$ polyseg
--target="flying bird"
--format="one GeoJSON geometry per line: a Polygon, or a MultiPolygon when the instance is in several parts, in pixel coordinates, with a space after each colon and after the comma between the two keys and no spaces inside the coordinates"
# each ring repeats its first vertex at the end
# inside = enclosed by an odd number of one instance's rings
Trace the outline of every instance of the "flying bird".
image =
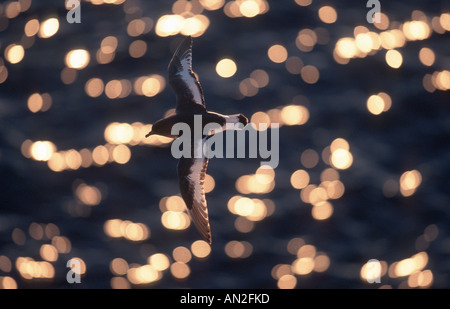
{"type": "MultiPolygon", "coordinates": [[[[205,125],[209,123],[215,123],[221,126],[221,130],[225,130],[230,127],[226,124],[236,124],[240,123],[244,126],[248,124],[248,120],[243,114],[225,115],[208,111],[205,104],[205,100],[202,88],[197,75],[192,68],[192,37],[188,36],[183,40],[174,54],[168,66],[168,76],[169,82],[175,92],[177,100],[176,113],[170,116],[157,121],[153,125],[151,130],[145,137],[155,134],[175,138],[180,137],[172,133],[172,127],[178,123],[185,123],[189,125],[191,129],[194,128],[194,116],[201,115],[202,131],[205,125]]],[[[201,150],[201,157],[194,155],[194,149],[203,149],[204,142],[213,135],[207,135],[201,134],[199,138],[192,134],[191,143],[191,157],[180,157],[178,164],[178,176],[181,195],[186,205],[191,218],[204,240],[211,244],[212,242],[211,231],[204,188],[204,183],[207,167],[209,160],[201,150]]],[[[219,132],[217,131],[210,133],[213,134],[219,132]]]]}

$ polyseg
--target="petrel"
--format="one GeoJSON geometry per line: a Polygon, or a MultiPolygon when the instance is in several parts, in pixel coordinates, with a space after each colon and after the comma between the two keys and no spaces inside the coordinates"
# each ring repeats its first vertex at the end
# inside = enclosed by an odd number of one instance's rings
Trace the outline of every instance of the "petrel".
{"type": "MultiPolygon", "coordinates": [[[[204,127],[210,123],[216,123],[224,130],[230,127],[226,124],[236,124],[240,123],[244,126],[248,124],[248,119],[242,114],[227,115],[211,112],[206,109],[204,94],[197,75],[192,68],[192,37],[188,36],[183,41],[175,52],[168,66],[168,79],[176,95],[177,101],[176,113],[170,116],[157,121],[153,125],[151,131],[145,137],[155,134],[175,138],[180,137],[172,133],[172,127],[178,123],[184,123],[190,126],[192,133],[194,126],[194,118],[198,119],[201,115],[202,133],[204,127]]],[[[205,241],[212,243],[210,223],[209,222],[208,211],[204,188],[204,183],[207,167],[209,160],[201,150],[201,156],[193,154],[195,149],[203,149],[203,145],[208,138],[212,136],[213,132],[205,136],[203,133],[199,136],[192,134],[191,143],[191,157],[180,157],[178,164],[178,173],[181,195],[187,207],[189,215],[205,241]]]]}

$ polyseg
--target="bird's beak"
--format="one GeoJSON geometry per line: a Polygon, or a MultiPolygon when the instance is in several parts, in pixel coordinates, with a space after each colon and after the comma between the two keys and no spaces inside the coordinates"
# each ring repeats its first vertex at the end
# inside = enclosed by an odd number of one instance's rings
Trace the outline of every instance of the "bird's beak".
{"type": "Polygon", "coordinates": [[[154,131],[151,131],[145,136],[146,138],[156,133],[152,132],[154,131]]]}

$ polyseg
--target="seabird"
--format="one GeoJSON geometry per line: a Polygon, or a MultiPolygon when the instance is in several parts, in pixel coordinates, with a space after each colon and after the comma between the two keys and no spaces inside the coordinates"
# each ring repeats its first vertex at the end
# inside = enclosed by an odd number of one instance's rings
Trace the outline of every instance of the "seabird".
{"type": "MultiPolygon", "coordinates": [[[[182,122],[188,124],[192,129],[194,125],[194,115],[200,115],[202,122],[202,128],[209,123],[216,123],[220,125],[223,130],[227,129],[227,123],[235,124],[240,123],[244,126],[248,124],[248,119],[242,114],[227,115],[211,112],[206,109],[204,94],[197,75],[192,68],[192,37],[188,36],[183,41],[175,52],[168,66],[168,74],[169,82],[175,92],[177,99],[177,105],[175,114],[157,121],[153,125],[151,131],[145,136],[147,137],[154,134],[169,137],[178,138],[171,133],[173,124],[182,122]]],[[[202,156],[198,158],[193,155],[193,151],[198,147],[202,147],[205,142],[211,135],[206,136],[202,134],[201,138],[191,138],[191,158],[180,157],[178,164],[178,173],[180,189],[182,197],[186,204],[190,216],[195,225],[205,241],[212,243],[210,223],[209,222],[208,211],[204,188],[204,183],[207,167],[209,160],[201,151],[202,156]]]]}

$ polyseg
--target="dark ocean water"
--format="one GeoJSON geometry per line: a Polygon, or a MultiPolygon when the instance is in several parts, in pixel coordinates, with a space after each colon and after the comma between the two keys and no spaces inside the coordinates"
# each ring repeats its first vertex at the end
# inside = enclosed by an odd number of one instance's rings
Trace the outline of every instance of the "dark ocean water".
{"type": "Polygon", "coordinates": [[[7,77],[0,86],[0,288],[4,278],[13,279],[18,288],[74,288],[66,281],[67,261],[73,257],[81,258],[87,268],[77,288],[111,288],[114,280],[132,288],[278,288],[279,280],[273,275],[276,265],[293,265],[298,256],[288,250],[293,238],[301,238],[305,244],[314,246],[317,255],[328,256],[329,264],[324,271],[290,272],[286,280],[296,280],[295,288],[342,288],[417,287],[421,281],[426,287],[448,288],[450,280],[450,98],[448,89],[425,90],[423,80],[425,75],[450,69],[450,33],[433,31],[431,19],[450,10],[446,1],[381,1],[382,10],[390,19],[389,31],[412,19],[411,14],[420,10],[431,30],[427,38],[407,41],[398,49],[403,57],[403,64],[397,70],[386,64],[384,47],[340,65],[332,54],[339,39],[354,36],[354,27],[361,25],[379,34],[383,31],[367,23],[365,1],[314,2],[305,8],[292,1],[269,1],[269,11],[251,18],[229,18],[222,9],[198,13],[209,17],[209,26],[201,36],[194,38],[193,65],[202,82],[208,109],[226,114],[242,113],[250,117],[255,113],[294,104],[306,106],[310,118],[304,125],[280,126],[279,165],[275,170],[274,189],[261,194],[239,192],[235,184],[239,177],[256,173],[260,160],[247,158],[211,159],[207,171],[215,180],[214,190],[207,194],[213,239],[210,253],[205,258],[193,257],[186,265],[190,272],[185,279],[178,279],[170,269],[160,271],[158,279],[146,284],[129,283],[129,274],[114,274],[110,266],[113,259],[122,257],[131,268],[145,265],[149,256],[162,252],[174,264],[173,250],[181,246],[189,248],[200,237],[193,225],[179,232],[165,228],[161,221],[160,200],[179,193],[175,159],[171,155],[169,146],[128,145],[132,155],[126,164],[111,162],[55,172],[44,162],[27,158],[23,153],[24,141],[52,141],[59,150],[93,148],[106,144],[104,130],[111,122],[152,124],[175,106],[175,97],[169,85],[152,98],[131,92],[122,98],[112,99],[104,93],[93,98],[85,92],[86,81],[94,77],[101,78],[105,84],[112,79],[133,81],[139,76],[157,74],[167,78],[166,67],[182,35],[163,37],[156,35],[155,26],[161,15],[172,14],[170,1],[127,1],[121,5],[81,3],[81,24],[66,23],[63,1],[34,1],[27,10],[11,18],[7,17],[8,2],[2,3],[0,14],[0,64],[7,68],[7,77]],[[322,159],[322,152],[336,137],[348,141],[353,159],[351,166],[338,172],[345,191],[341,197],[330,201],[334,212],[325,220],[314,219],[311,214],[312,205],[301,200],[300,190],[292,187],[290,177],[298,169],[308,170],[311,184],[320,185],[320,174],[331,165],[322,159]],[[274,207],[274,213],[255,223],[250,233],[239,232],[235,225],[236,217],[227,208],[228,200],[237,195],[269,200],[274,207]],[[306,83],[299,74],[290,74],[283,63],[274,63],[267,57],[267,50],[274,44],[284,45],[289,55],[300,58],[304,65],[312,65],[321,73],[318,82],[306,83]],[[137,241],[111,237],[104,231],[105,222],[112,218],[144,224],[150,231],[148,239],[137,241]],[[60,78],[68,51],[80,48],[88,50],[91,58],[87,67],[78,71],[74,81],[66,85],[60,78]],[[24,39],[24,25],[34,17],[41,22],[50,16],[58,16],[59,28],[56,34],[47,39],[34,35],[32,41],[24,39]],[[47,262],[54,271],[49,278],[26,278],[17,265],[21,256],[47,262]],[[265,70],[270,82],[253,96],[243,96],[238,85],[256,69],[265,70]],[[298,31],[321,28],[323,42],[306,51],[299,50],[295,42],[298,31]],[[367,110],[366,103],[370,95],[385,91],[392,99],[392,107],[376,117],[367,110]],[[114,35],[118,40],[114,61],[99,65],[95,55],[103,38],[114,35]],[[402,174],[413,169],[420,173],[421,181],[412,196],[403,196],[398,187],[402,174]],[[56,261],[43,257],[43,244],[54,244],[55,234],[70,240],[70,252],[59,252],[56,261]],[[370,283],[359,275],[363,266],[371,258],[382,262],[381,283],[370,283]],[[34,113],[26,106],[29,96],[34,92],[51,94],[52,104],[48,110],[34,113]],[[101,199],[96,206],[87,206],[76,193],[80,183],[92,186],[100,193],[101,199]],[[136,37],[127,34],[128,22],[147,16],[153,21],[151,30],[136,37]],[[215,71],[216,62],[225,57],[234,59],[238,71],[230,79],[221,78],[215,71]],[[324,5],[332,5],[339,15],[336,22],[328,24],[320,20],[317,11],[324,5]],[[24,58],[15,64],[8,61],[7,48],[10,44],[26,45],[24,58]],[[251,248],[246,256],[234,258],[225,250],[232,240],[251,248]],[[319,163],[308,169],[299,159],[307,148],[318,153],[319,163]],[[142,57],[132,58],[128,46],[136,39],[147,43],[147,50],[142,57]],[[432,66],[423,66],[418,55],[424,46],[436,54],[432,66]],[[402,261],[406,270],[404,275],[395,275],[395,263],[402,261]]]}

